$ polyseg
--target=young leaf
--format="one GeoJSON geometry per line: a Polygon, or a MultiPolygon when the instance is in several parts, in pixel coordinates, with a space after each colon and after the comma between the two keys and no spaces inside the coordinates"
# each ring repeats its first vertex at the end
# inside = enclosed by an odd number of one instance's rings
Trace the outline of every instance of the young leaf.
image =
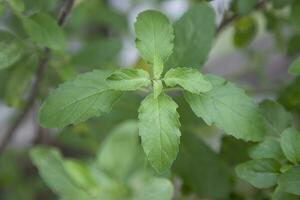
{"type": "Polygon", "coordinates": [[[17,62],[22,56],[24,52],[24,47],[18,39],[11,33],[7,31],[1,31],[0,34],[1,41],[0,42],[0,70],[3,69],[7,68],[11,66],[17,62]]]}
{"type": "Polygon", "coordinates": [[[89,198],[88,194],[74,183],[65,169],[64,164],[62,158],[60,154],[57,150],[44,147],[37,147],[30,151],[31,160],[38,169],[41,176],[46,183],[54,192],[58,194],[63,198],[67,199],[82,200],[88,200],[89,198]]]}
{"type": "Polygon", "coordinates": [[[298,131],[293,128],[288,128],[290,129],[286,129],[282,134],[280,139],[280,143],[283,151],[287,159],[292,162],[296,164],[300,161],[300,135],[298,131]]]}
{"type": "Polygon", "coordinates": [[[23,17],[22,20],[23,26],[25,30],[30,37],[34,41],[38,44],[56,50],[65,50],[66,46],[66,41],[65,36],[63,30],[62,30],[54,19],[48,15],[43,13],[39,13],[33,15],[29,17],[23,17]]]}
{"type": "Polygon", "coordinates": [[[63,127],[67,125],[77,123],[88,119],[94,116],[98,116],[102,114],[110,111],[114,103],[118,100],[122,93],[117,91],[112,90],[107,86],[106,79],[110,74],[109,72],[105,71],[98,70],[94,70],[94,71],[80,75],[75,79],[71,81],[66,82],[62,84],[47,97],[40,110],[39,115],[39,120],[41,124],[45,127],[63,127]]]}
{"type": "Polygon", "coordinates": [[[283,191],[293,194],[298,195],[300,196],[300,189],[299,191],[300,185],[300,166],[297,166],[290,169],[281,175],[278,182],[279,186],[283,191]]]}
{"type": "Polygon", "coordinates": [[[245,93],[243,90],[237,87],[233,84],[219,77],[213,76],[207,76],[207,80],[213,84],[213,89],[206,93],[198,95],[186,92],[185,97],[187,101],[190,105],[195,114],[199,117],[203,118],[205,122],[209,125],[215,124],[218,128],[223,129],[226,133],[238,138],[248,141],[259,141],[263,138],[265,131],[264,124],[258,108],[253,102],[245,93]]]}
{"type": "Polygon", "coordinates": [[[178,152],[179,141],[181,133],[179,129],[180,125],[179,119],[179,115],[176,110],[178,106],[170,97],[162,93],[156,99],[153,94],[148,95],[143,101],[139,109],[139,133],[141,137],[142,141],[142,145],[148,159],[153,167],[160,173],[164,172],[169,169],[171,165],[175,159],[178,152]]]}
{"type": "Polygon", "coordinates": [[[212,86],[210,82],[204,79],[202,75],[198,70],[190,68],[173,68],[175,69],[170,69],[166,74],[164,78],[164,82],[165,82],[167,86],[173,87],[174,86],[179,85],[189,92],[196,94],[198,94],[210,91],[212,88],[212,86]]]}
{"type": "Polygon", "coordinates": [[[260,159],[256,160],[252,160],[241,164],[236,167],[236,172],[239,177],[244,180],[248,182],[254,186],[258,188],[269,188],[275,185],[280,174],[280,164],[274,160],[272,159],[260,159]]]}
{"type": "Polygon", "coordinates": [[[107,79],[109,87],[115,90],[126,91],[135,90],[139,89],[143,87],[148,87],[151,83],[150,77],[148,72],[145,71],[140,69],[120,69],[111,74],[107,79]]]}
{"type": "Polygon", "coordinates": [[[223,199],[228,197],[231,188],[230,179],[230,174],[228,169],[220,159],[218,155],[198,137],[189,132],[187,132],[182,134],[180,149],[178,156],[171,170],[182,179],[185,184],[199,195],[199,197],[204,197],[208,199],[223,199]]]}
{"type": "Polygon", "coordinates": [[[296,75],[300,75],[300,58],[297,59],[297,60],[293,62],[289,69],[289,72],[296,75]]]}
{"type": "Polygon", "coordinates": [[[149,10],[143,12],[138,15],[137,20],[135,24],[136,40],[136,45],[143,59],[153,64],[154,64],[154,77],[159,78],[163,70],[163,65],[169,56],[172,52],[173,46],[173,38],[174,40],[173,28],[167,17],[158,11],[149,10]]]}
{"type": "Polygon", "coordinates": [[[197,68],[202,66],[206,60],[211,49],[215,34],[216,27],[215,24],[215,13],[210,4],[204,3],[194,5],[175,23],[174,27],[175,33],[174,48],[173,53],[168,60],[167,65],[166,63],[167,68],[176,67],[180,67],[184,66],[197,68]]]}
{"type": "Polygon", "coordinates": [[[287,112],[283,106],[276,102],[269,100],[265,100],[259,105],[265,122],[266,130],[268,135],[272,135],[279,136],[284,130],[292,125],[292,118],[291,114],[287,112]]]}
{"type": "Polygon", "coordinates": [[[284,159],[284,155],[280,146],[280,142],[275,139],[271,138],[267,138],[267,139],[251,148],[249,154],[252,159],[257,159],[268,158],[280,161],[283,159],[284,159]]]}

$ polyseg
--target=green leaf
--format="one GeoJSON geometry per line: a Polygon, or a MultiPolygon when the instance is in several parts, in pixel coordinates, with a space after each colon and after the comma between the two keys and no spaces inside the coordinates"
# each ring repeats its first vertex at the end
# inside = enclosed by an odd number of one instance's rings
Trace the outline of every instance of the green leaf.
{"type": "Polygon", "coordinates": [[[144,60],[148,61],[150,63],[154,64],[154,77],[159,78],[163,70],[163,65],[166,61],[169,56],[172,52],[173,48],[173,38],[174,40],[173,28],[167,17],[158,11],[149,10],[143,12],[138,15],[137,20],[135,24],[136,40],[136,45],[140,53],[144,60]]]}
{"type": "Polygon", "coordinates": [[[22,20],[23,25],[26,32],[31,38],[34,41],[38,44],[42,46],[50,48],[56,50],[65,50],[66,46],[66,41],[64,33],[62,29],[61,28],[53,18],[46,14],[42,13],[38,13],[33,15],[29,17],[23,17],[22,20]]]}
{"type": "Polygon", "coordinates": [[[167,68],[176,67],[189,67],[198,68],[202,66],[206,60],[211,49],[215,34],[216,27],[215,24],[215,13],[211,6],[207,3],[203,3],[199,4],[195,4],[174,24],[175,36],[174,45],[174,49],[173,53],[166,64],[167,68]]]}
{"type": "Polygon", "coordinates": [[[300,161],[300,135],[298,131],[293,128],[288,128],[290,129],[286,129],[282,134],[280,140],[281,147],[287,159],[292,162],[296,164],[300,161]]]}
{"type": "Polygon", "coordinates": [[[236,2],[239,4],[238,5],[239,13],[243,15],[249,14],[252,11],[255,6],[257,2],[257,0],[240,0],[236,2]]]}
{"type": "Polygon", "coordinates": [[[115,90],[126,91],[136,90],[144,87],[148,87],[151,83],[150,77],[148,72],[145,71],[140,69],[119,69],[110,75],[107,79],[109,87],[115,90]]]}
{"type": "Polygon", "coordinates": [[[25,8],[25,4],[24,4],[23,0],[8,0],[8,2],[13,9],[17,12],[19,13],[23,12],[25,8]]]}
{"type": "Polygon", "coordinates": [[[233,84],[219,77],[213,76],[206,76],[206,79],[213,84],[213,89],[206,93],[198,95],[193,94],[189,93],[185,93],[185,97],[187,101],[190,105],[195,114],[203,119],[209,125],[215,124],[218,128],[223,129],[226,133],[234,136],[234,137],[248,141],[259,141],[263,138],[265,131],[263,121],[258,108],[253,102],[245,93],[243,90],[237,87],[233,84]]]}
{"type": "Polygon", "coordinates": [[[105,79],[111,74],[107,71],[96,70],[80,75],[72,81],[68,81],[62,84],[47,97],[41,108],[39,112],[39,120],[41,124],[45,127],[63,127],[67,125],[76,123],[84,121],[92,117],[101,115],[110,111],[114,103],[118,100],[122,93],[120,92],[111,90],[107,84],[105,79]]]}
{"type": "Polygon", "coordinates": [[[268,158],[280,161],[284,159],[284,155],[282,149],[281,149],[279,141],[273,138],[266,138],[264,141],[258,144],[251,148],[249,154],[252,159],[259,159],[268,158]]]}
{"type": "Polygon", "coordinates": [[[76,200],[88,200],[89,198],[86,192],[84,191],[73,182],[65,169],[64,164],[62,158],[60,154],[57,150],[44,147],[37,147],[32,149],[30,153],[31,159],[34,164],[38,168],[39,172],[43,179],[46,183],[54,192],[58,194],[63,198],[67,199],[71,199],[72,196],[76,200]]]}
{"type": "Polygon", "coordinates": [[[190,188],[200,196],[198,197],[203,197],[203,199],[226,199],[229,194],[231,189],[230,176],[228,168],[224,164],[220,159],[217,154],[208,147],[200,138],[188,132],[187,132],[182,135],[180,149],[178,156],[173,166],[172,171],[181,178],[184,184],[190,188]]]}
{"type": "Polygon", "coordinates": [[[293,0],[284,0],[286,1],[278,0],[271,0],[272,4],[273,4],[274,8],[278,9],[283,8],[283,7],[291,4],[293,0]]]}
{"type": "Polygon", "coordinates": [[[262,113],[265,122],[266,130],[268,135],[272,135],[279,136],[284,130],[292,125],[292,115],[286,111],[284,107],[280,104],[276,102],[269,100],[264,100],[260,105],[260,109],[262,113]]]}
{"type": "Polygon", "coordinates": [[[164,78],[164,82],[165,82],[167,86],[173,87],[177,85],[179,85],[189,92],[196,94],[198,94],[210,91],[212,88],[212,86],[210,82],[204,79],[202,75],[198,70],[190,68],[173,68],[175,69],[170,69],[166,74],[164,78]]]}
{"type": "Polygon", "coordinates": [[[142,151],[141,147],[139,143],[138,130],[138,126],[136,122],[129,121],[131,122],[126,122],[116,127],[108,136],[100,150],[97,157],[97,163],[99,167],[107,173],[114,176],[116,178],[122,179],[127,177],[135,168],[137,164],[138,156],[141,155],[142,151]]]}
{"type": "Polygon", "coordinates": [[[296,75],[300,75],[300,58],[297,59],[297,60],[293,62],[289,69],[289,72],[296,75]]]}
{"type": "Polygon", "coordinates": [[[162,178],[153,178],[146,182],[146,183],[142,188],[137,191],[137,193],[133,199],[134,200],[171,200],[173,196],[174,192],[174,189],[172,184],[169,180],[162,178]]]}
{"type": "Polygon", "coordinates": [[[296,196],[297,195],[290,194],[284,191],[279,187],[276,187],[276,188],[272,196],[272,200],[299,200],[300,198],[300,197],[296,196]]]}
{"type": "Polygon", "coordinates": [[[11,66],[17,62],[22,56],[24,52],[24,46],[11,32],[7,31],[0,31],[0,39],[1,37],[0,46],[0,70],[3,69],[7,68],[11,66]]]}
{"type": "Polygon", "coordinates": [[[153,80],[153,92],[154,98],[156,98],[162,93],[163,89],[163,85],[161,80],[153,80]]]}
{"type": "Polygon", "coordinates": [[[292,5],[291,6],[291,11],[289,19],[291,20],[291,22],[298,31],[300,30],[300,24],[299,26],[300,16],[300,2],[298,1],[293,1],[292,5]]]}
{"type": "Polygon", "coordinates": [[[269,188],[275,185],[280,174],[280,164],[274,160],[272,159],[260,159],[256,160],[252,160],[241,164],[236,167],[236,172],[239,177],[244,180],[248,182],[252,185],[258,188],[269,188]]]}
{"type": "Polygon", "coordinates": [[[179,115],[176,110],[178,106],[170,97],[162,93],[156,99],[153,94],[148,95],[143,101],[139,109],[139,133],[141,137],[142,141],[142,145],[148,159],[153,167],[160,173],[164,172],[169,169],[171,165],[175,159],[178,152],[180,137],[181,134],[179,129],[180,125],[179,119],[179,115]]]}
{"type": "Polygon", "coordinates": [[[297,166],[290,169],[281,175],[278,182],[280,188],[284,191],[288,193],[294,194],[296,195],[300,195],[300,189],[299,191],[300,185],[300,166],[297,166]]]}
{"type": "Polygon", "coordinates": [[[236,47],[244,47],[250,44],[255,37],[258,29],[257,24],[254,18],[253,17],[245,16],[235,22],[234,29],[234,43],[236,47]]]}

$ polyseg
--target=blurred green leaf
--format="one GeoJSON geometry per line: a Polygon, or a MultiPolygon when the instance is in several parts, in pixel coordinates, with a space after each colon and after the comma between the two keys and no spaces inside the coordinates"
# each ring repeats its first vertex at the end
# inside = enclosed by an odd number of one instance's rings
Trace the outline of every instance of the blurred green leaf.
{"type": "Polygon", "coordinates": [[[300,34],[296,34],[292,35],[288,41],[287,47],[287,51],[288,55],[292,56],[298,54],[300,51],[300,34]]]}
{"type": "Polygon", "coordinates": [[[210,5],[205,3],[200,3],[202,4],[193,5],[179,20],[175,22],[174,27],[175,33],[174,48],[173,53],[170,57],[166,65],[167,68],[176,67],[190,67],[197,68],[202,67],[206,60],[211,49],[215,34],[216,27],[215,24],[215,16],[214,11],[210,5]]]}
{"type": "Polygon", "coordinates": [[[272,3],[274,7],[275,8],[279,9],[284,7],[285,6],[289,5],[294,1],[292,0],[283,0],[285,1],[279,0],[271,0],[272,3]]]}
{"type": "Polygon", "coordinates": [[[13,9],[17,12],[20,13],[24,11],[25,9],[25,5],[23,1],[24,0],[8,0],[8,2],[13,9]]]}
{"type": "Polygon", "coordinates": [[[213,151],[198,138],[192,134],[186,132],[181,138],[181,144],[179,153],[178,157],[174,163],[173,170],[175,174],[182,178],[183,182],[187,185],[201,197],[205,197],[215,199],[224,199],[228,196],[230,192],[230,188],[229,171],[223,163],[213,151]]]}
{"type": "Polygon", "coordinates": [[[252,185],[258,188],[269,188],[275,185],[280,174],[280,164],[276,161],[272,159],[258,159],[256,160],[251,160],[247,162],[241,164],[236,167],[236,172],[239,177],[244,180],[248,182],[252,185]]]}
{"type": "Polygon", "coordinates": [[[279,136],[284,130],[292,125],[292,115],[286,111],[284,107],[278,103],[274,101],[268,100],[264,100],[260,105],[260,109],[262,113],[264,120],[268,136],[269,135],[274,135],[279,136]]]}
{"type": "Polygon", "coordinates": [[[293,128],[288,128],[290,129],[286,129],[282,134],[280,140],[281,147],[287,159],[293,163],[296,164],[300,161],[300,133],[296,130],[293,128]]]}
{"type": "Polygon", "coordinates": [[[272,200],[299,200],[300,198],[300,197],[297,196],[292,194],[287,193],[280,188],[281,187],[276,187],[276,188],[272,196],[272,200]]]}
{"type": "Polygon", "coordinates": [[[243,15],[245,15],[251,12],[257,3],[257,0],[239,0],[237,1],[238,5],[239,13],[243,15]]]}
{"type": "Polygon", "coordinates": [[[294,194],[300,196],[300,189],[299,191],[300,185],[300,166],[295,166],[297,167],[294,167],[289,170],[281,175],[278,182],[280,188],[284,191],[288,193],[294,194]]]}
{"type": "Polygon", "coordinates": [[[65,168],[62,158],[60,154],[57,150],[44,147],[36,147],[30,152],[32,161],[37,167],[42,178],[53,191],[58,194],[64,199],[88,200],[90,199],[87,193],[80,187],[73,182],[65,168]]]}
{"type": "Polygon", "coordinates": [[[300,58],[299,58],[295,60],[292,64],[289,69],[289,72],[297,75],[300,75],[300,58]]]}
{"type": "Polygon", "coordinates": [[[279,141],[273,138],[266,138],[264,141],[254,146],[250,149],[249,154],[252,159],[259,159],[268,158],[276,160],[280,162],[280,161],[284,159],[284,155],[282,149],[281,149],[279,141]]]}
{"type": "Polygon", "coordinates": [[[9,31],[5,31],[1,30],[0,33],[0,39],[1,37],[0,44],[0,70],[3,69],[10,67],[14,64],[19,60],[20,60],[22,56],[24,53],[24,45],[16,37],[13,33],[9,31]]]}
{"type": "Polygon", "coordinates": [[[254,18],[253,17],[245,16],[235,22],[234,27],[234,42],[235,46],[240,48],[249,45],[255,37],[257,33],[257,24],[254,18]]]}
{"type": "Polygon", "coordinates": [[[38,44],[45,47],[48,47],[55,50],[65,50],[66,48],[66,39],[63,31],[52,17],[44,13],[39,13],[33,15],[29,17],[24,17],[23,16],[22,21],[24,28],[27,33],[31,38],[34,41],[38,44]]]}
{"type": "Polygon", "coordinates": [[[98,154],[97,159],[97,163],[99,167],[107,173],[115,178],[119,179],[123,179],[129,176],[136,168],[140,164],[139,161],[142,161],[143,156],[141,147],[139,142],[138,131],[138,126],[137,122],[131,121],[122,124],[113,129],[106,139],[98,154]]]}
{"type": "Polygon", "coordinates": [[[294,25],[296,29],[300,31],[300,23],[299,25],[300,17],[300,2],[296,0],[294,1],[293,2],[291,6],[291,12],[290,16],[289,20],[290,19],[292,24],[294,25]]]}

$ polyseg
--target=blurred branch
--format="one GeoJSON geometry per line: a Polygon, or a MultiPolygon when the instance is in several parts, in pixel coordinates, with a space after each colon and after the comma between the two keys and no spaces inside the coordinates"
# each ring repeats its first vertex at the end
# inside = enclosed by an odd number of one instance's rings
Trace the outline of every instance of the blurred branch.
{"type": "MultiPolygon", "coordinates": [[[[51,56],[51,51],[49,48],[45,48],[43,54],[40,59],[37,66],[35,74],[35,80],[33,84],[28,98],[22,111],[17,117],[13,124],[9,127],[3,138],[2,143],[0,143],[0,152],[2,152],[6,147],[9,143],[17,129],[29,112],[34,104],[39,92],[40,84],[42,81],[44,77],[44,73],[51,56]]],[[[74,4],[75,0],[66,0],[64,4],[61,9],[57,22],[59,26],[63,26],[67,18],[71,11],[74,4]]]]}
{"type": "MultiPolygon", "coordinates": [[[[217,30],[217,34],[218,34],[226,27],[236,20],[237,20],[242,17],[240,16],[242,15],[236,14],[234,15],[233,15],[229,17],[224,19],[220,25],[217,30]]],[[[259,10],[264,9],[266,4],[268,0],[262,0],[260,1],[255,5],[254,10],[259,10]]]]}

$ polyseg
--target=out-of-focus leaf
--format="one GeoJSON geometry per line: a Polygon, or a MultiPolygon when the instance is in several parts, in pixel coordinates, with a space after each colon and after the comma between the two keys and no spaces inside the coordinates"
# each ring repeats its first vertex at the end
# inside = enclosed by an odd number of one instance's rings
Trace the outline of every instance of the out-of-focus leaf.
{"type": "Polygon", "coordinates": [[[289,40],[287,46],[287,51],[288,55],[292,56],[298,54],[300,51],[300,34],[296,34],[292,36],[289,40]]]}
{"type": "Polygon", "coordinates": [[[0,39],[1,37],[0,46],[0,70],[3,69],[7,68],[11,66],[17,62],[22,56],[24,52],[24,46],[11,32],[7,31],[0,31],[0,39]]]}
{"type": "Polygon", "coordinates": [[[296,164],[300,161],[300,133],[296,130],[293,128],[288,128],[290,129],[286,129],[282,134],[280,140],[281,147],[287,159],[293,163],[296,164]]]}
{"type": "Polygon", "coordinates": [[[251,12],[255,6],[257,2],[257,0],[239,0],[237,1],[239,12],[240,14],[245,15],[251,12]]]}
{"type": "Polygon", "coordinates": [[[264,100],[260,105],[260,109],[265,122],[267,133],[269,135],[274,135],[279,136],[284,130],[292,125],[292,115],[286,111],[284,107],[278,103],[274,101],[268,100],[264,100]]]}
{"type": "Polygon", "coordinates": [[[244,162],[245,162],[250,159],[249,158],[248,152],[250,147],[251,147],[251,144],[246,142],[242,140],[238,140],[232,137],[228,136],[224,136],[222,139],[222,144],[220,152],[220,156],[221,158],[224,162],[232,167],[234,167],[238,164],[244,162]]]}
{"type": "Polygon", "coordinates": [[[292,24],[294,25],[296,29],[300,31],[300,22],[299,24],[300,18],[300,1],[295,0],[295,2],[294,0],[291,6],[291,12],[290,16],[289,20],[290,19],[292,24]]]}
{"type": "Polygon", "coordinates": [[[247,162],[241,164],[236,167],[236,172],[239,177],[244,180],[248,182],[254,186],[258,188],[269,188],[275,185],[280,174],[280,164],[276,161],[272,159],[258,159],[256,160],[251,160],[247,162]]]}
{"type": "Polygon", "coordinates": [[[300,75],[300,58],[297,58],[299,59],[295,59],[297,60],[293,62],[289,69],[289,72],[297,75],[300,75]]]}
{"type": "Polygon", "coordinates": [[[291,84],[286,87],[283,88],[279,95],[279,102],[286,107],[289,111],[299,113],[300,115],[300,86],[299,88],[300,82],[300,78],[296,78],[291,84]]]}
{"type": "Polygon", "coordinates": [[[171,200],[173,196],[174,190],[172,183],[168,180],[163,178],[153,178],[149,180],[148,180],[144,186],[138,190],[136,194],[134,194],[134,196],[133,200],[171,200]]]}
{"type": "Polygon", "coordinates": [[[168,60],[166,66],[167,68],[176,67],[192,67],[197,68],[202,67],[207,58],[211,48],[215,34],[216,27],[215,24],[215,14],[211,6],[205,3],[200,3],[202,4],[193,5],[179,20],[175,22],[174,27],[175,33],[174,48],[173,53],[168,60]]]}
{"type": "Polygon", "coordinates": [[[280,187],[276,187],[276,188],[272,196],[272,200],[299,200],[300,198],[300,197],[286,192],[281,189],[280,187]]]}
{"type": "Polygon", "coordinates": [[[300,185],[300,166],[296,166],[283,173],[280,177],[278,183],[280,188],[284,191],[288,193],[289,193],[300,196],[300,189],[299,191],[300,185]]]}
{"type": "Polygon", "coordinates": [[[116,39],[109,39],[105,40],[102,40],[90,43],[88,43],[83,47],[73,56],[72,61],[73,64],[80,67],[84,69],[105,68],[107,68],[107,65],[111,65],[113,63],[122,47],[120,41],[116,39]]]}
{"type": "Polygon", "coordinates": [[[266,138],[264,141],[256,145],[251,148],[249,154],[252,159],[259,159],[268,158],[276,160],[280,162],[280,161],[284,159],[284,155],[280,146],[280,145],[279,141],[273,138],[266,138]]]}
{"type": "Polygon", "coordinates": [[[244,16],[237,21],[235,22],[234,29],[234,43],[236,47],[244,47],[250,44],[255,37],[257,32],[257,24],[254,18],[248,16],[244,16]]]}
{"type": "Polygon", "coordinates": [[[118,179],[122,179],[126,177],[132,173],[140,163],[143,157],[142,150],[141,146],[139,142],[138,131],[138,126],[137,122],[131,121],[120,125],[113,130],[108,136],[108,137],[104,143],[98,154],[97,163],[99,167],[107,173],[118,179]]]}
{"type": "Polygon", "coordinates": [[[8,0],[8,2],[14,10],[15,10],[19,13],[23,12],[25,8],[25,4],[24,4],[23,0],[8,0]]]}
{"type": "Polygon", "coordinates": [[[56,21],[50,16],[44,13],[39,13],[33,15],[29,17],[23,17],[22,20],[23,25],[25,30],[32,40],[36,42],[38,44],[45,47],[48,47],[55,50],[65,50],[66,48],[66,39],[63,30],[58,25],[56,21]]]}
{"type": "Polygon", "coordinates": [[[65,168],[62,158],[58,151],[54,149],[50,149],[45,147],[35,147],[31,152],[31,157],[32,161],[37,167],[41,176],[46,183],[54,192],[58,194],[64,199],[69,199],[73,198],[75,200],[89,200],[89,197],[87,193],[73,182],[65,168]]]}
{"type": "Polygon", "coordinates": [[[24,99],[26,93],[31,83],[34,70],[34,68],[36,65],[36,59],[35,54],[27,59],[17,63],[10,71],[10,78],[7,82],[6,84],[7,84],[5,91],[5,100],[7,104],[7,105],[18,108],[22,106],[24,99]]]}
{"type": "Polygon", "coordinates": [[[271,0],[272,3],[274,7],[275,8],[279,9],[284,7],[285,6],[289,5],[294,1],[292,0],[283,0],[285,1],[279,0],[271,0]]]}
{"type": "Polygon", "coordinates": [[[230,190],[230,184],[229,171],[223,163],[214,152],[197,137],[187,132],[182,136],[180,149],[178,157],[174,163],[173,169],[174,173],[181,177],[185,185],[187,185],[201,197],[205,197],[215,199],[224,199],[229,196],[230,190]]]}

